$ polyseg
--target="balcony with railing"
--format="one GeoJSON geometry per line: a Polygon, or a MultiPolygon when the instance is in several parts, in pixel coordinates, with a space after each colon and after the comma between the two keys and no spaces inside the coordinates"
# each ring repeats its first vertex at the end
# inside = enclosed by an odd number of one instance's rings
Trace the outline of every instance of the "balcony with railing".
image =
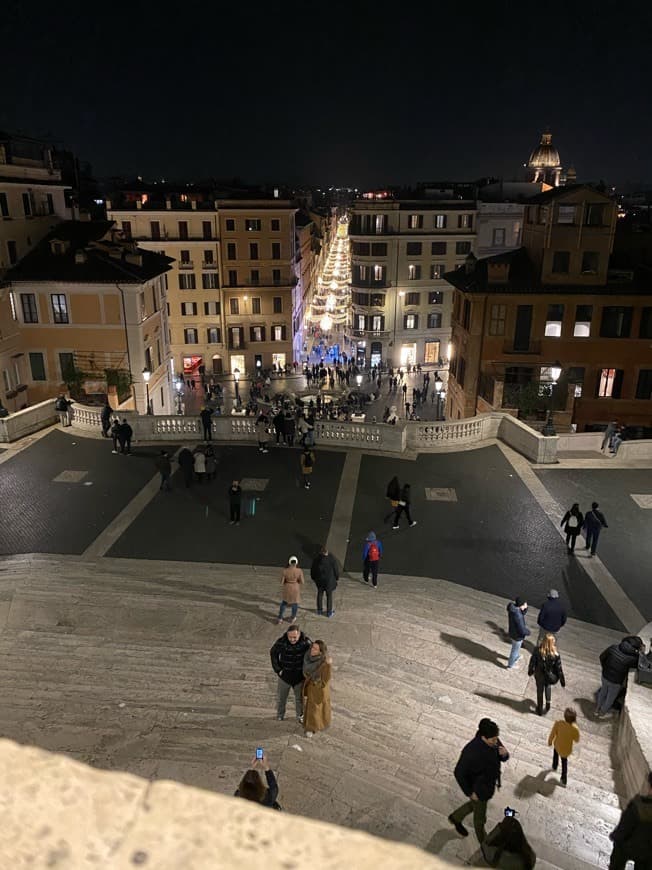
{"type": "Polygon", "coordinates": [[[190,260],[178,260],[177,265],[178,269],[183,270],[192,270],[194,267],[194,261],[190,260]]]}
{"type": "Polygon", "coordinates": [[[202,269],[206,271],[213,271],[217,270],[218,266],[217,262],[212,261],[208,261],[202,260],[202,269]]]}

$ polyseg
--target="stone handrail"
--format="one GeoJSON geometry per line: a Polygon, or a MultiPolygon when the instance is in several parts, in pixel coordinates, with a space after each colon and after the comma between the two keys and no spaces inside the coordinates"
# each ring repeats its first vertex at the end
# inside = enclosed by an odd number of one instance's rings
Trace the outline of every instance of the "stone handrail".
{"type": "Polygon", "coordinates": [[[51,399],[13,413],[6,417],[0,418],[0,443],[7,443],[12,442],[48,426],[55,422],[59,418],[55,409],[55,399],[51,399]]]}
{"type": "Polygon", "coordinates": [[[625,441],[621,443],[616,456],[617,460],[648,460],[652,459],[652,439],[643,439],[639,440],[625,441]]]}
{"type": "MultiPolygon", "coordinates": [[[[462,420],[435,422],[401,422],[396,425],[362,422],[317,421],[315,425],[316,444],[360,448],[400,454],[408,449],[424,452],[445,450],[499,438],[534,462],[543,463],[556,462],[557,436],[545,437],[512,416],[501,412],[493,412],[462,420]]],[[[199,416],[167,415],[139,415],[134,412],[121,412],[133,428],[135,441],[151,442],[202,441],[203,429],[199,416]]],[[[256,417],[226,415],[212,417],[212,433],[214,441],[235,442],[257,442],[256,417]]],[[[74,404],[73,426],[100,431],[100,409],[90,408],[74,404]]]]}
{"type": "Polygon", "coordinates": [[[454,866],[413,846],[377,838],[368,834],[261,807],[252,802],[162,780],[152,782],[130,774],[96,770],[65,756],[0,740],[0,798],[3,808],[3,823],[0,838],[0,867],[20,867],[113,870],[131,870],[135,867],[193,870],[241,870],[279,870],[290,866],[344,870],[350,868],[394,870],[449,870],[454,866]]]}

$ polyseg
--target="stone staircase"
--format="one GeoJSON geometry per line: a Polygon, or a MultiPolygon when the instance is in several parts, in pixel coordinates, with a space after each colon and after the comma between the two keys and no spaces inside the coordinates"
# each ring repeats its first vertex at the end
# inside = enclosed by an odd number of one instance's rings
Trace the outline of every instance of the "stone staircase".
{"type": "Polygon", "coordinates": [[[489,824],[498,822],[506,805],[515,806],[538,858],[537,866],[576,869],[608,865],[609,832],[619,817],[618,788],[610,759],[613,723],[592,721],[593,694],[599,683],[598,655],[618,634],[571,620],[560,638],[567,688],[554,687],[551,713],[541,718],[533,713],[535,690],[527,675],[527,654],[515,671],[506,671],[505,600],[444,581],[400,576],[383,577],[375,593],[356,576],[341,579],[333,621],[314,615],[310,580],[299,622],[312,638],[323,637],[334,656],[332,728],[307,740],[290,711],[284,723],[275,721],[275,682],[267,651],[282,629],[276,626],[280,570],[257,567],[35,556],[0,559],[0,690],[0,736],[68,755],[101,768],[123,770],[154,779],[168,778],[230,795],[259,744],[264,746],[280,779],[280,802],[285,810],[410,843],[457,864],[482,862],[474,835],[460,839],[445,818],[463,799],[451,773],[462,746],[471,738],[482,715],[496,719],[512,759],[504,766],[503,787],[489,807],[489,824]],[[582,739],[571,760],[567,789],[550,770],[551,752],[546,743],[551,724],[570,703],[577,708],[582,739]]]}

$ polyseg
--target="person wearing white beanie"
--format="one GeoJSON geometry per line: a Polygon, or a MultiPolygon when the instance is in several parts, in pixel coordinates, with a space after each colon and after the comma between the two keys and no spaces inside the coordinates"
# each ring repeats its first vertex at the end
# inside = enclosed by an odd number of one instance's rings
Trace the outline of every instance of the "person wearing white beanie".
{"type": "Polygon", "coordinates": [[[305,581],[303,572],[298,566],[298,558],[295,556],[291,556],[288,561],[288,566],[283,569],[281,580],[282,600],[280,605],[277,624],[282,623],[285,610],[289,604],[291,607],[291,624],[296,622],[298,609],[301,599],[301,588],[305,581]]]}

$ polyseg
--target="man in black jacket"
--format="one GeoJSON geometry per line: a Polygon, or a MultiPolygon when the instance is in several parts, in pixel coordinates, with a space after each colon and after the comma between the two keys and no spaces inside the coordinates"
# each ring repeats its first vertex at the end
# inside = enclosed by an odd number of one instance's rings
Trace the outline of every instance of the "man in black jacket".
{"type": "Polygon", "coordinates": [[[648,870],[652,865],[652,772],[647,777],[647,788],[644,794],[636,796],[622,813],[620,821],[610,836],[614,844],[609,866],[609,870],[625,870],[627,861],[633,861],[635,870],[648,870]]]}
{"type": "Polygon", "coordinates": [[[559,598],[559,592],[555,589],[550,589],[546,601],[542,606],[540,610],[537,622],[540,628],[537,644],[538,646],[548,633],[554,635],[556,640],[558,639],[558,633],[567,621],[567,617],[565,609],[559,598]]]}
{"type": "Polygon", "coordinates": [[[644,651],[644,645],[642,639],[637,636],[627,636],[618,644],[614,644],[603,651],[600,657],[602,668],[601,687],[598,693],[595,715],[600,716],[604,715],[611,710],[613,704],[627,680],[628,671],[638,667],[639,653],[644,651]]]}
{"type": "Polygon", "coordinates": [[[204,406],[200,413],[203,431],[203,441],[212,441],[212,412],[210,408],[204,406]]]}
{"type": "Polygon", "coordinates": [[[448,816],[448,820],[460,835],[467,836],[468,832],[462,822],[469,813],[473,813],[474,828],[480,844],[486,837],[487,802],[493,797],[496,787],[500,787],[501,764],[508,760],[509,754],[499,739],[499,729],[496,723],[484,717],[479,724],[476,736],[463,749],[454,771],[454,776],[460,787],[469,800],[448,816]]]}
{"type": "Polygon", "coordinates": [[[333,600],[333,593],[337,586],[339,578],[339,567],[334,556],[328,552],[326,546],[322,545],[320,552],[313,561],[311,568],[311,576],[317,587],[317,615],[323,615],[323,595],[326,594],[327,610],[327,615],[330,619],[334,615],[333,600]]]}
{"type": "Polygon", "coordinates": [[[296,714],[299,721],[303,721],[302,687],[304,678],[303,669],[303,659],[312,642],[296,625],[292,625],[273,645],[270,652],[272,666],[278,677],[277,718],[280,721],[284,719],[287,700],[291,688],[294,692],[295,698],[296,714]]]}

